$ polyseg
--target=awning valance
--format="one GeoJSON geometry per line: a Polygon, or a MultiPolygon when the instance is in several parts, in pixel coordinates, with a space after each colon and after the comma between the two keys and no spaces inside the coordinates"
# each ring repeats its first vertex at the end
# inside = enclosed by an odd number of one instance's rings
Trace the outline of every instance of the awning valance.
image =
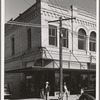
{"type": "MultiPolygon", "coordinates": [[[[57,71],[58,70],[59,72],[59,68],[54,68],[40,67],[27,67],[29,68],[24,68],[11,70],[5,71],[5,73],[26,73],[36,71],[57,71]]],[[[65,69],[64,67],[63,71],[70,72],[96,72],[96,70],[92,69],[65,69]]]]}

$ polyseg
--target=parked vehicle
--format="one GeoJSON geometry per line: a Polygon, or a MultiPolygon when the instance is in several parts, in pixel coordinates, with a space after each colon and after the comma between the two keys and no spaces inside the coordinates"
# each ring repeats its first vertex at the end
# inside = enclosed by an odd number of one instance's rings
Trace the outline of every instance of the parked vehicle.
{"type": "Polygon", "coordinates": [[[12,93],[11,93],[10,89],[9,84],[5,84],[4,89],[4,98],[7,99],[11,98],[12,93]]]}
{"type": "Polygon", "coordinates": [[[95,97],[95,90],[93,89],[89,90],[84,90],[84,91],[80,97],[79,96],[79,100],[96,100],[95,97]]]}

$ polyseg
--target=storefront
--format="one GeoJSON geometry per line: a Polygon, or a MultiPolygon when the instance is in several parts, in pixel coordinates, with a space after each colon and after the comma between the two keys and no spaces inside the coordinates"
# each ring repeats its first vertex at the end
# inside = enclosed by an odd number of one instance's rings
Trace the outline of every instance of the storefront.
{"type": "MultiPolygon", "coordinates": [[[[23,69],[8,71],[11,73],[24,73],[25,77],[25,83],[24,81],[25,85],[24,83],[25,91],[25,96],[28,97],[40,97],[41,88],[42,90],[45,86],[45,82],[48,81],[49,81],[50,89],[50,94],[51,96],[58,95],[60,84],[59,83],[60,80],[59,75],[59,69],[57,68],[49,68],[37,67],[39,68],[35,67],[32,67],[28,68],[23,68],[23,69]]],[[[95,88],[95,84],[96,74],[95,70],[91,70],[75,69],[63,69],[63,82],[66,82],[68,89],[69,90],[71,95],[74,94],[80,94],[82,88],[86,89],[89,88],[95,88]]]]}

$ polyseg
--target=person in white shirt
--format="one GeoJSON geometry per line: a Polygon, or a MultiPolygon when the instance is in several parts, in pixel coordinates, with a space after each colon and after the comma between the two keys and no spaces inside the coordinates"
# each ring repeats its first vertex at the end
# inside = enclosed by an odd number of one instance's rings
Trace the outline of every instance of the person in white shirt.
{"type": "Polygon", "coordinates": [[[63,96],[63,100],[68,100],[68,97],[69,91],[68,91],[66,83],[64,81],[63,92],[64,92],[63,96]]]}
{"type": "Polygon", "coordinates": [[[49,100],[49,96],[50,90],[49,82],[46,82],[45,91],[45,99],[48,100],[49,100]]]}

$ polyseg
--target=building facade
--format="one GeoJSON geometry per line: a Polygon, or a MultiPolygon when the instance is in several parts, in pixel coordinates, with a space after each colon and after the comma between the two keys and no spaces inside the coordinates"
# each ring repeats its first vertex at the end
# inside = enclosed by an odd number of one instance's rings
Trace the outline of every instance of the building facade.
{"type": "MultiPolygon", "coordinates": [[[[35,4],[21,14],[8,25],[9,21],[5,26],[5,82],[9,83],[11,89],[13,93],[12,97],[14,98],[25,97],[40,97],[40,92],[41,90],[44,86],[46,81],[49,81],[51,89],[50,94],[51,95],[56,95],[56,94],[59,90],[59,56],[59,22],[50,22],[48,21],[58,20],[61,15],[63,19],[67,18],[71,18],[72,14],[72,11],[61,7],[50,4],[48,0],[37,0],[35,4]],[[17,22],[22,22],[20,23],[17,22]]],[[[73,16],[77,19],[73,19],[73,23],[72,25],[71,20],[62,21],[62,58],[63,64],[62,62],[63,70],[63,81],[67,83],[68,89],[70,92],[70,94],[79,94],[81,88],[95,88],[96,70],[96,20],[96,16],[85,11],[75,6],[73,6],[73,16]],[[72,35],[73,32],[73,37],[72,35]]]]}

